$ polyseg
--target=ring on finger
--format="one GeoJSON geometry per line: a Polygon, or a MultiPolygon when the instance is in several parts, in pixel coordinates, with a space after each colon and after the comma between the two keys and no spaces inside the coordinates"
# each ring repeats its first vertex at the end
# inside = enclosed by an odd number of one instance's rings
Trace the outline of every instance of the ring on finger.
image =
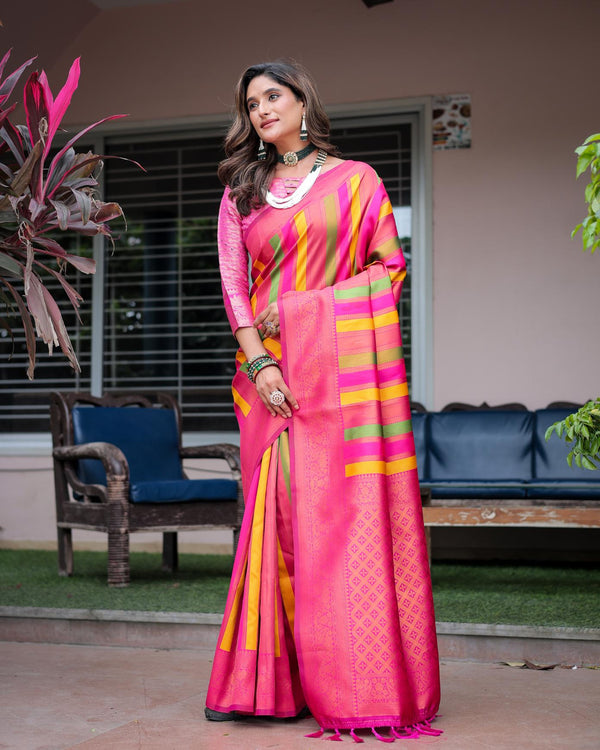
{"type": "Polygon", "coordinates": [[[278,389],[272,391],[269,397],[270,403],[275,406],[280,406],[285,402],[285,397],[282,391],[278,389]]]}

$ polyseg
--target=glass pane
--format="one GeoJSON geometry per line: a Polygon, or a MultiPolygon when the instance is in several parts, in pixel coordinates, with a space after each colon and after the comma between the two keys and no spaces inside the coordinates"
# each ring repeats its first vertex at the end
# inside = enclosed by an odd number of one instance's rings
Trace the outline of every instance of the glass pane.
{"type": "Polygon", "coordinates": [[[222,189],[216,175],[217,163],[222,159],[221,138],[169,138],[137,144],[113,143],[110,149],[119,155],[130,155],[145,166],[148,174],[138,172],[131,180],[131,168],[125,163],[109,162],[106,179],[106,195],[122,204],[126,211],[128,226],[114,253],[107,255],[105,282],[105,351],[103,372],[104,388],[111,390],[165,390],[175,395],[181,403],[185,428],[191,430],[236,430],[236,422],[233,412],[230,388],[237,346],[229,328],[222,301],[216,242],[217,215],[222,189]]]}
{"type": "MultiPolygon", "coordinates": [[[[91,381],[91,276],[82,274],[70,265],[64,270],[65,278],[83,297],[78,317],[60,283],[47,274],[41,274],[48,289],[58,304],[81,369],[80,374],[73,370],[59,347],[55,347],[53,354],[49,355],[47,346],[38,341],[36,351],[36,364],[33,382],[27,379],[28,358],[24,332],[19,314],[9,311],[6,317],[13,331],[14,343],[5,329],[0,329],[0,433],[27,432],[49,432],[49,393],[54,390],[89,390],[91,381]]],[[[87,237],[57,236],[58,240],[67,252],[88,257],[92,256],[91,239],[87,237]]],[[[15,285],[23,296],[23,285],[15,285]]]]}
{"type": "MultiPolygon", "coordinates": [[[[6,311],[0,303],[0,316],[5,315],[14,335],[14,343],[5,329],[0,328],[0,433],[31,432],[49,432],[49,393],[54,390],[66,391],[71,390],[89,391],[91,384],[91,321],[92,277],[77,271],[70,263],[59,269],[55,262],[39,252],[35,257],[54,271],[60,270],[65,279],[82,297],[78,314],[74,309],[60,282],[48,273],[38,268],[38,272],[60,309],[64,323],[80,365],[81,372],[74,372],[59,347],[55,347],[52,356],[48,352],[48,346],[38,341],[36,347],[36,364],[33,382],[27,379],[28,358],[24,332],[20,317],[14,309],[6,311]]],[[[92,238],[70,232],[57,231],[48,235],[57,241],[68,253],[88,257],[93,257],[92,238]]],[[[77,153],[85,153],[93,149],[87,144],[77,144],[77,153]]],[[[16,289],[23,295],[23,284],[15,284],[16,289]]]]}

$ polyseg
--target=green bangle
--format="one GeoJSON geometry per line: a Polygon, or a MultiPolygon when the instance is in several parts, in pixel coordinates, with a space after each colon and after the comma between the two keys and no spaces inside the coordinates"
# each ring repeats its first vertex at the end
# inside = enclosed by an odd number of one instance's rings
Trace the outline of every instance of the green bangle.
{"type": "Polygon", "coordinates": [[[272,359],[273,358],[269,355],[262,355],[262,356],[255,358],[250,362],[248,364],[248,369],[251,369],[255,367],[263,361],[267,361],[272,359]]]}
{"type": "Polygon", "coordinates": [[[266,352],[263,353],[255,355],[248,360],[248,365],[250,365],[254,363],[254,362],[264,358],[267,357],[271,358],[271,355],[270,355],[266,352]]]}
{"type": "Polygon", "coordinates": [[[254,379],[254,383],[255,382],[257,374],[263,369],[264,369],[271,366],[279,367],[278,363],[274,360],[270,360],[272,361],[267,361],[261,362],[259,366],[255,371],[253,375],[254,379]]]}
{"type": "Polygon", "coordinates": [[[252,368],[249,368],[248,375],[249,378],[254,384],[256,375],[260,370],[267,366],[272,366],[270,365],[278,366],[274,360],[270,359],[265,359],[258,362],[253,365],[252,368]]]}
{"type": "Polygon", "coordinates": [[[250,365],[248,365],[247,376],[252,383],[255,383],[256,376],[261,369],[270,366],[275,366],[280,368],[278,361],[269,355],[263,355],[253,359],[250,365]]]}

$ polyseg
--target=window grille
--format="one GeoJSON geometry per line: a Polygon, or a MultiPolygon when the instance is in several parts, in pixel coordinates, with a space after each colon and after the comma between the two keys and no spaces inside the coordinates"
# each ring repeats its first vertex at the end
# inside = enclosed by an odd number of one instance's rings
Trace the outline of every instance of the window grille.
{"type": "MultiPolygon", "coordinates": [[[[120,202],[128,220],[113,250],[107,243],[104,267],[104,350],[101,368],[103,390],[136,391],[163,389],[175,395],[181,403],[185,430],[222,432],[237,429],[230,391],[236,347],[223,307],[216,246],[216,220],[223,188],[216,177],[216,166],[222,157],[222,134],[174,132],[111,138],[106,141],[104,153],[130,157],[144,165],[146,174],[119,160],[107,160],[104,169],[105,200],[120,202]]],[[[11,342],[0,332],[0,427],[1,431],[31,432],[48,430],[47,409],[49,390],[91,389],[91,279],[80,274],[73,280],[85,299],[80,324],[64,305],[65,317],[83,372],[75,376],[58,352],[52,359],[41,352],[34,383],[25,378],[26,360],[23,337],[17,338],[13,359],[7,362],[11,342]]],[[[334,122],[332,140],[347,158],[369,162],[383,179],[397,215],[410,219],[412,158],[411,123],[393,117],[334,122]]],[[[400,308],[405,356],[410,379],[411,349],[411,313],[410,290],[411,239],[409,228],[401,239],[409,268],[400,308]]],[[[91,245],[77,248],[77,253],[91,253],[91,245]]]]}
{"type": "MultiPolygon", "coordinates": [[[[24,333],[19,316],[13,311],[0,310],[0,315],[5,315],[14,335],[14,343],[4,328],[0,328],[0,434],[49,431],[48,411],[49,403],[48,393],[53,390],[90,390],[91,376],[91,301],[92,280],[90,276],[79,272],[72,265],[66,268],[66,278],[79,292],[83,298],[78,317],[60,284],[49,275],[42,275],[45,284],[59,305],[70,338],[80,364],[81,372],[77,373],[71,368],[59,347],[55,347],[53,354],[49,355],[46,345],[38,341],[36,347],[36,364],[33,382],[27,379],[28,357],[24,333]]],[[[63,247],[70,253],[92,257],[92,243],[88,237],[69,237],[66,241],[57,236],[63,247]]],[[[19,291],[23,296],[23,284],[13,284],[19,291]]]]}

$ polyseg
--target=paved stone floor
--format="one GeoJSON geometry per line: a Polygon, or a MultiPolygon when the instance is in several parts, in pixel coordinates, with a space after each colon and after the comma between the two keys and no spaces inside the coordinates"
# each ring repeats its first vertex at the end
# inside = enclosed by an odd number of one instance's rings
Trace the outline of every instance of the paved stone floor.
{"type": "MultiPolygon", "coordinates": [[[[260,750],[264,749],[299,750],[327,748],[322,739],[306,739],[303,735],[316,729],[315,722],[310,718],[295,722],[274,722],[259,720],[229,723],[205,722],[202,712],[212,657],[211,649],[181,650],[0,642],[0,748],[23,750],[260,750]]],[[[437,726],[445,731],[440,737],[426,737],[397,743],[418,749],[430,745],[445,750],[600,750],[600,670],[558,668],[544,672],[495,664],[445,660],[441,665],[443,699],[437,726]]],[[[384,747],[373,736],[365,736],[365,748],[384,747]]],[[[343,740],[353,746],[347,734],[343,740]]]]}

